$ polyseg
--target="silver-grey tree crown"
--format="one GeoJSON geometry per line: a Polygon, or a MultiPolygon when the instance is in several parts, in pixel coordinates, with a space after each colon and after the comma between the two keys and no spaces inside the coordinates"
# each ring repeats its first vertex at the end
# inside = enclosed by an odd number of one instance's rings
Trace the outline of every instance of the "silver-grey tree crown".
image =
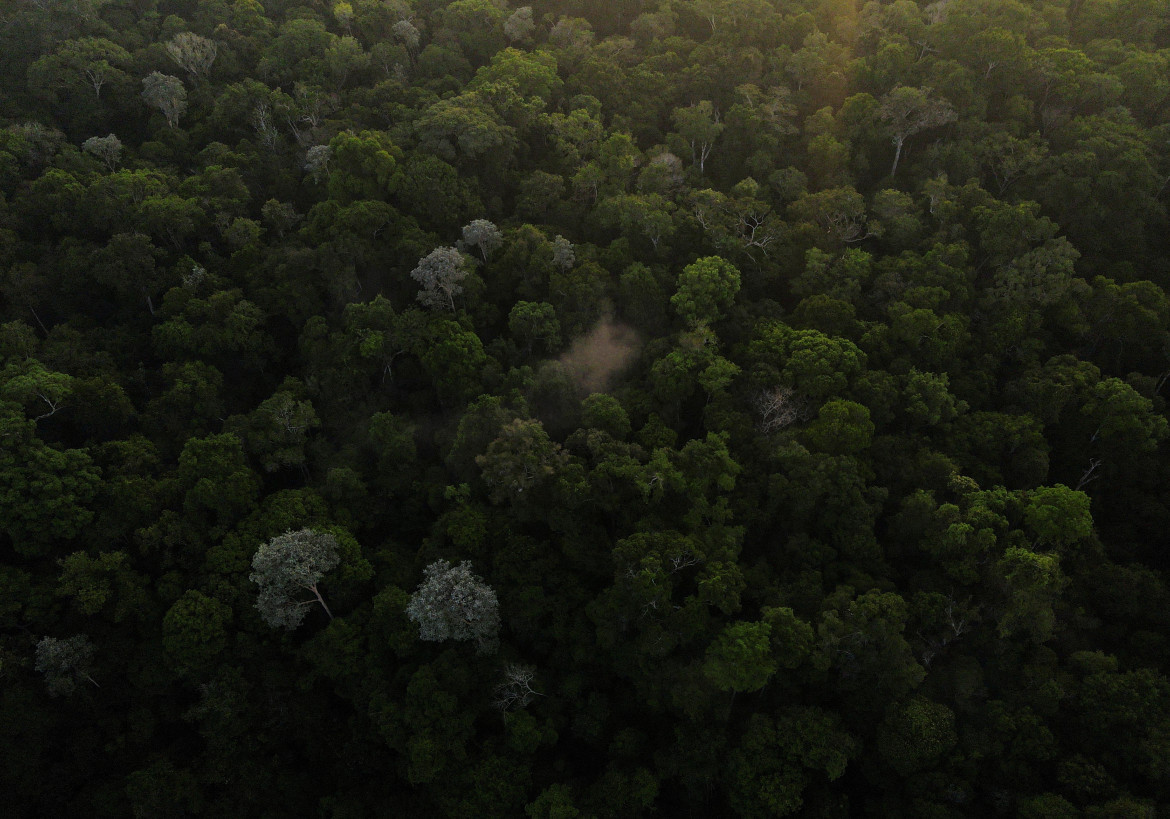
{"type": "Polygon", "coordinates": [[[76,688],[78,681],[85,680],[97,685],[88,673],[95,650],[87,635],[82,634],[63,639],[45,636],[37,643],[35,670],[45,675],[45,684],[51,696],[59,696],[71,694],[76,688]]]}
{"type": "Polygon", "coordinates": [[[491,253],[501,245],[503,241],[502,233],[494,223],[485,219],[476,219],[462,229],[462,238],[465,245],[477,248],[486,263],[491,253]]]}
{"type": "Polygon", "coordinates": [[[464,561],[453,568],[448,561],[440,559],[424,568],[425,580],[414,593],[406,609],[407,616],[419,625],[420,639],[431,641],[460,640],[475,640],[481,652],[491,652],[497,649],[500,624],[498,600],[494,591],[478,576],[472,572],[470,562],[464,561]]]}
{"type": "Polygon", "coordinates": [[[417,297],[422,304],[433,309],[447,308],[454,313],[454,297],[463,293],[462,282],[468,274],[463,255],[459,250],[453,247],[442,247],[434,250],[421,260],[410,276],[422,286],[417,297]]]}
{"type": "Polygon", "coordinates": [[[169,126],[173,128],[187,108],[187,94],[185,86],[179,78],[154,71],[142,80],[143,88],[142,96],[149,106],[159,109],[164,115],[169,126]]]}
{"type": "Polygon", "coordinates": [[[317,586],[322,577],[339,564],[338,543],[333,535],[306,528],[296,531],[289,531],[260,546],[253,558],[250,580],[258,585],[260,590],[255,606],[269,627],[291,630],[300,625],[309,607],[319,602],[332,619],[332,615],[317,586]],[[311,593],[314,597],[306,599],[305,591],[311,593]]]}

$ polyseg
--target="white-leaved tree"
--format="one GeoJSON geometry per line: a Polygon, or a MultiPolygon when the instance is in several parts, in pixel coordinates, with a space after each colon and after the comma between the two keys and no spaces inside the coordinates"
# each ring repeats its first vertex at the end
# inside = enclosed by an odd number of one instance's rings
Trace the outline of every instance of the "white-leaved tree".
{"type": "Polygon", "coordinates": [[[208,73],[217,56],[217,46],[214,41],[191,32],[181,32],[171,39],[165,47],[168,54],[174,62],[190,74],[193,80],[208,73]]]}
{"type": "Polygon", "coordinates": [[[260,546],[252,561],[253,571],[248,578],[260,588],[256,606],[265,622],[273,628],[295,629],[302,622],[308,608],[319,601],[329,618],[333,616],[318,587],[321,578],[339,564],[338,542],[332,534],[306,528],[296,531],[289,531],[260,546]],[[311,593],[313,597],[306,599],[306,592],[311,593]]]}
{"type": "Polygon", "coordinates": [[[119,163],[123,147],[118,137],[112,133],[105,137],[94,136],[85,140],[82,145],[82,149],[86,152],[93,155],[105,164],[109,171],[113,172],[119,163]]]}
{"type": "Polygon", "coordinates": [[[455,310],[454,297],[463,293],[462,282],[468,274],[463,254],[454,247],[437,248],[421,260],[410,276],[422,286],[416,298],[425,306],[435,309],[448,308],[451,312],[455,310]]]}
{"type": "Polygon", "coordinates": [[[496,687],[494,691],[493,706],[500,710],[506,716],[510,710],[526,707],[534,697],[545,696],[534,689],[532,683],[535,677],[536,668],[516,663],[507,663],[503,670],[503,679],[496,687]]]}
{"type": "Polygon", "coordinates": [[[187,93],[185,87],[179,78],[156,71],[142,79],[143,89],[142,96],[148,105],[157,109],[165,116],[169,127],[173,128],[187,108],[187,93]]]}
{"type": "Polygon", "coordinates": [[[532,34],[536,27],[534,19],[533,9],[529,6],[524,6],[516,9],[504,23],[504,33],[510,42],[515,43],[525,40],[532,34]]]}
{"type": "Polygon", "coordinates": [[[567,272],[575,263],[576,259],[573,244],[567,239],[560,235],[557,235],[553,243],[554,248],[553,261],[556,266],[564,272],[567,272]]]}
{"type": "Polygon", "coordinates": [[[462,229],[462,238],[465,245],[477,248],[486,263],[490,254],[502,244],[503,240],[502,233],[495,224],[488,220],[482,219],[476,219],[462,229]]]}
{"type": "Polygon", "coordinates": [[[481,578],[472,572],[470,562],[464,561],[453,567],[448,561],[439,559],[424,569],[425,579],[412,596],[406,610],[407,616],[419,625],[419,639],[430,641],[461,640],[475,640],[481,654],[493,652],[498,648],[498,634],[500,627],[499,606],[496,594],[481,578]]]}
{"type": "Polygon", "coordinates": [[[77,635],[64,639],[45,636],[37,643],[35,670],[45,675],[45,684],[51,696],[70,695],[76,688],[78,681],[84,680],[99,687],[88,672],[96,649],[86,635],[77,635]]]}
{"type": "Polygon", "coordinates": [[[408,20],[403,19],[398,21],[393,25],[392,30],[395,37],[412,55],[417,51],[421,41],[421,34],[416,26],[408,20]]]}

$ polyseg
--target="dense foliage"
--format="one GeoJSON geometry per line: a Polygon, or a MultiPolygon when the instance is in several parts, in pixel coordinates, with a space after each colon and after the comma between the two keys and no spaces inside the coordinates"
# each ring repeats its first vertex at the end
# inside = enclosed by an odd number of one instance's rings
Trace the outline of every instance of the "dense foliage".
{"type": "Polygon", "coordinates": [[[0,773],[7,816],[455,816],[1151,817],[1170,811],[1170,449],[1164,390],[1170,371],[1170,6],[1162,0],[550,0],[512,8],[499,0],[10,0],[0,4],[0,773]]]}

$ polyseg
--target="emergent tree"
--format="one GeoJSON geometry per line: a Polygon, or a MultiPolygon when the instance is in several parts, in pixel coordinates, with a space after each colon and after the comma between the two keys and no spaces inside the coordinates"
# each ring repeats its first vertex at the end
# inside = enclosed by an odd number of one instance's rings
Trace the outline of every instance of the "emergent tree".
{"type": "Polygon", "coordinates": [[[260,587],[256,607],[267,624],[274,628],[281,627],[291,631],[301,624],[308,607],[319,601],[329,618],[333,616],[318,587],[321,578],[339,564],[338,543],[334,535],[306,528],[294,532],[290,531],[273,539],[259,548],[252,561],[253,571],[248,578],[260,587]],[[303,591],[312,592],[313,599],[303,600],[303,591]]]}
{"type": "Polygon", "coordinates": [[[496,594],[481,578],[472,572],[470,562],[464,561],[453,568],[448,561],[440,559],[423,569],[426,579],[413,594],[406,610],[407,616],[419,625],[419,638],[427,641],[462,640],[475,640],[481,653],[492,653],[497,649],[500,621],[496,594]]]}

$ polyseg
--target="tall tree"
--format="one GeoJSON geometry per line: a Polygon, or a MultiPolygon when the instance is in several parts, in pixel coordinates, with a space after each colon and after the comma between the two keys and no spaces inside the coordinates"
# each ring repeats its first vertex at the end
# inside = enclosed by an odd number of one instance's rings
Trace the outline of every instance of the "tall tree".
{"type": "Polygon", "coordinates": [[[271,627],[292,630],[301,624],[309,606],[319,602],[331,621],[333,616],[319,589],[321,578],[339,564],[338,541],[332,534],[306,528],[295,531],[289,531],[261,545],[252,559],[252,572],[248,578],[261,589],[255,606],[264,620],[271,627]],[[312,599],[303,599],[306,591],[313,595],[312,599]]]}
{"type": "Polygon", "coordinates": [[[407,616],[419,626],[419,638],[426,641],[475,640],[480,652],[494,652],[498,643],[498,632],[500,627],[499,606],[495,592],[473,573],[469,562],[465,561],[453,567],[447,560],[437,560],[424,569],[425,580],[414,592],[406,609],[407,616]]]}
{"type": "Polygon", "coordinates": [[[881,98],[877,113],[883,123],[896,150],[890,176],[895,177],[906,140],[922,131],[952,122],[957,118],[957,114],[947,101],[930,97],[930,89],[898,86],[881,98]]]}

